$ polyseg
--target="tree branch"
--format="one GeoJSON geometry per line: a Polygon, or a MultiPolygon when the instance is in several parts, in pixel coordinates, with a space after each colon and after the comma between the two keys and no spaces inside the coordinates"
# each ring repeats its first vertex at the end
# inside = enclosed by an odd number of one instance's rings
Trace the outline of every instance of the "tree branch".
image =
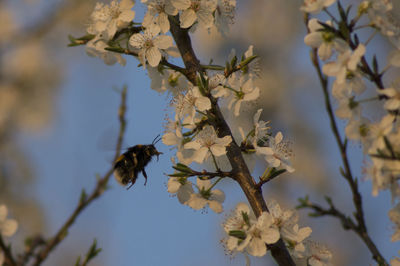
{"type": "MultiPolygon", "coordinates": [[[[227,135],[232,137],[232,141],[227,148],[227,156],[232,167],[233,178],[238,182],[246,196],[253,210],[257,217],[261,215],[261,213],[268,210],[267,206],[263,197],[261,188],[257,188],[255,183],[243,158],[240,147],[238,146],[233,137],[231,131],[224,118],[215,99],[209,95],[212,105],[211,111],[215,116],[215,121],[213,121],[213,125],[217,130],[219,138],[227,135]]],[[[173,17],[169,16],[170,30],[180,52],[188,73],[187,78],[194,84],[196,84],[197,73],[204,73],[204,70],[201,66],[193,50],[190,37],[188,33],[188,29],[181,29],[177,22],[179,21],[178,16],[173,17]]],[[[281,238],[278,242],[272,245],[268,245],[272,255],[279,265],[295,265],[282,239],[281,238]]]]}
{"type": "Polygon", "coordinates": [[[368,248],[372,254],[374,260],[378,262],[379,265],[385,266],[389,266],[389,265],[384,258],[380,253],[376,246],[368,234],[364,231],[354,222],[352,218],[347,216],[336,208],[333,203],[330,199],[326,199],[326,200],[330,207],[329,209],[326,209],[317,204],[312,203],[307,200],[305,201],[301,201],[299,208],[309,208],[315,211],[309,215],[314,217],[327,216],[332,216],[338,218],[341,222],[342,225],[345,230],[351,230],[355,232],[361,238],[368,248]]]}
{"type": "MultiPolygon", "coordinates": [[[[83,189],[78,205],[70,216],[67,220],[57,232],[47,243],[41,251],[36,255],[36,259],[33,265],[37,266],[41,264],[48,256],[51,251],[67,236],[68,230],[82,211],[91,203],[96,199],[102,195],[107,188],[107,184],[113,172],[113,167],[101,178],[97,181],[97,185],[88,197],[83,189]]],[[[117,148],[115,156],[114,161],[117,159],[120,154],[121,147],[126,125],[125,117],[126,107],[126,88],[125,86],[121,94],[121,103],[118,114],[119,118],[120,124],[119,134],[116,148],[117,148]]]]}
{"type": "MultiPolygon", "coordinates": [[[[349,185],[352,193],[353,199],[353,203],[356,210],[355,215],[354,213],[357,223],[357,227],[359,231],[359,235],[368,236],[367,232],[367,228],[365,222],[361,195],[358,189],[358,183],[356,178],[354,178],[351,170],[349,160],[347,154],[347,141],[342,141],[339,130],[337,126],[336,119],[330,100],[329,90],[328,85],[328,79],[322,72],[316,48],[313,48],[311,54],[311,60],[313,65],[317,72],[321,85],[324,95],[325,103],[325,107],[328,114],[331,126],[332,131],[334,135],[336,142],[339,148],[342,161],[344,167],[344,171],[342,171],[342,175],[345,179],[349,185]]],[[[383,262],[387,264],[383,257],[376,248],[374,244],[375,249],[370,249],[371,253],[372,253],[374,258],[378,263],[383,262]]],[[[308,15],[306,15],[304,20],[306,25],[308,25],[308,15]]],[[[365,240],[366,238],[362,237],[363,241],[367,244],[368,248],[370,248],[365,240]]],[[[368,238],[372,243],[369,237],[368,238]]]]}

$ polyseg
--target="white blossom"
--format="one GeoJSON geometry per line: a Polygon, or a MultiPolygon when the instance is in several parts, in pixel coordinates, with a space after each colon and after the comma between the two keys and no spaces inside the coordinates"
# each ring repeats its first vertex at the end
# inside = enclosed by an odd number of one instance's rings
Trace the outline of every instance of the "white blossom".
{"type": "Polygon", "coordinates": [[[181,93],[177,95],[174,99],[172,104],[175,110],[175,120],[183,120],[182,124],[185,128],[192,129],[195,127],[195,123],[199,122],[201,118],[199,118],[199,114],[205,112],[211,108],[211,102],[209,98],[202,95],[198,86],[192,86],[188,82],[188,86],[191,88],[185,93],[181,93]]]}
{"type": "Polygon", "coordinates": [[[244,76],[237,78],[237,75],[232,75],[228,80],[228,84],[232,89],[230,92],[230,100],[228,104],[228,108],[231,109],[233,108],[235,116],[239,116],[240,107],[243,102],[254,101],[259,97],[260,93],[259,88],[253,85],[253,80],[249,79],[245,80],[244,76]]]}
{"type": "Polygon", "coordinates": [[[337,1],[335,0],[304,0],[304,2],[300,9],[305,12],[314,14],[319,13],[322,9],[327,7],[331,5],[337,1]]]}
{"type": "Polygon", "coordinates": [[[359,44],[352,54],[351,50],[347,50],[343,52],[338,55],[337,61],[328,63],[323,66],[323,73],[329,76],[335,76],[340,84],[345,82],[348,71],[356,71],[359,62],[361,58],[365,53],[366,50],[364,44],[359,44]]]}
{"type": "Polygon", "coordinates": [[[147,7],[147,11],[143,19],[142,25],[147,28],[155,24],[160,27],[162,33],[168,32],[170,28],[170,24],[168,19],[168,15],[174,16],[178,14],[178,10],[172,5],[170,0],[150,0],[146,2],[147,7]]]}
{"type": "Polygon", "coordinates": [[[184,139],[182,133],[182,129],[180,123],[175,121],[169,120],[168,121],[166,125],[166,132],[162,137],[162,141],[165,145],[172,146],[177,146],[178,149],[181,149],[182,145],[184,139]]]}
{"type": "Polygon", "coordinates": [[[290,164],[289,160],[293,154],[292,150],[288,141],[283,141],[283,136],[281,132],[279,132],[273,137],[268,137],[268,145],[265,147],[256,146],[256,152],[265,156],[266,161],[270,164],[271,167],[281,167],[285,169],[291,173],[295,170],[290,164]]]}
{"type": "Polygon", "coordinates": [[[223,225],[223,227],[226,233],[229,234],[229,232],[234,231],[241,230],[246,231],[250,228],[251,224],[254,224],[257,218],[254,215],[250,208],[246,203],[241,202],[236,205],[236,206],[234,211],[231,216],[228,217],[228,218],[223,225]]]}
{"type": "Polygon", "coordinates": [[[207,124],[200,132],[196,137],[196,139],[192,141],[185,144],[184,147],[186,149],[194,149],[195,153],[193,159],[196,163],[201,163],[211,154],[214,156],[218,157],[226,154],[226,148],[232,141],[231,136],[225,136],[222,138],[218,138],[215,131],[213,127],[207,124]]]}
{"type": "Polygon", "coordinates": [[[106,5],[102,3],[97,3],[94,10],[91,15],[92,22],[87,30],[89,34],[99,35],[106,40],[112,39],[117,31],[118,30],[128,26],[130,22],[134,19],[135,13],[132,9],[134,5],[134,2],[130,0],[122,0],[118,2],[114,0],[109,4],[111,5],[106,5]]]}
{"type": "MultiPolygon", "coordinates": [[[[318,48],[318,56],[324,61],[330,58],[335,50],[341,52],[345,51],[348,46],[344,40],[335,37],[334,33],[325,31],[320,31],[325,28],[320,24],[318,20],[313,18],[308,21],[308,26],[310,33],[305,36],[304,40],[305,44],[310,46],[314,48],[318,48]]],[[[326,24],[332,26],[332,22],[327,20],[326,24]]]]}
{"type": "Polygon", "coordinates": [[[391,111],[395,111],[399,109],[400,107],[400,82],[398,82],[392,85],[395,85],[391,88],[386,88],[382,90],[378,90],[378,93],[386,96],[389,99],[385,99],[384,108],[387,110],[391,111]]]}
{"type": "Polygon", "coordinates": [[[268,212],[264,212],[256,219],[247,204],[243,203],[239,203],[236,207],[234,213],[228,218],[223,226],[225,231],[229,235],[225,242],[226,247],[230,253],[241,252],[246,252],[253,256],[263,256],[266,254],[267,250],[266,244],[271,244],[275,243],[279,240],[280,236],[278,228],[274,223],[274,219],[268,212]]]}
{"type": "Polygon", "coordinates": [[[146,64],[146,60],[150,66],[155,67],[158,65],[162,57],[161,50],[165,50],[173,45],[173,41],[171,36],[165,35],[158,35],[160,28],[155,25],[145,29],[146,30],[142,33],[133,34],[129,40],[129,44],[135,48],[140,49],[138,54],[139,60],[145,69],[146,64]]]}
{"type": "Polygon", "coordinates": [[[214,20],[213,13],[217,6],[216,0],[171,0],[171,2],[178,10],[182,10],[182,13],[180,15],[180,24],[181,28],[188,28],[193,25],[196,21],[201,25],[199,26],[206,28],[210,28],[213,24],[214,20]]]}
{"type": "Polygon", "coordinates": [[[235,14],[236,4],[236,0],[218,0],[218,1],[215,13],[215,24],[218,30],[224,35],[229,32],[229,28],[233,23],[234,25],[235,14]]]}
{"type": "Polygon", "coordinates": [[[187,178],[179,177],[170,177],[167,184],[168,190],[169,193],[176,194],[176,195],[178,199],[181,204],[185,204],[191,197],[191,196],[194,192],[192,185],[192,184],[187,178]]]}
{"type": "Polygon", "coordinates": [[[394,122],[396,118],[395,116],[391,114],[387,114],[387,115],[381,118],[381,120],[375,123],[370,124],[369,128],[369,132],[368,136],[370,140],[367,144],[369,145],[365,148],[369,148],[369,153],[373,152],[374,154],[378,149],[382,150],[386,148],[386,143],[385,145],[384,137],[388,137],[390,132],[392,132],[393,126],[393,122],[394,122]]]}
{"type": "Polygon", "coordinates": [[[267,126],[269,123],[269,121],[267,122],[260,120],[261,113],[263,109],[258,109],[256,113],[255,113],[253,117],[254,133],[254,137],[252,143],[254,147],[257,147],[258,145],[257,143],[258,141],[263,139],[267,134],[270,128],[271,127],[267,126]]]}
{"type": "Polygon", "coordinates": [[[306,259],[307,265],[314,266],[331,266],[332,254],[328,248],[316,242],[309,240],[305,240],[304,244],[306,248],[305,255],[306,253],[306,259]]]}
{"type": "Polygon", "coordinates": [[[283,228],[282,236],[283,234],[283,240],[288,244],[292,254],[294,254],[294,256],[298,258],[302,258],[304,253],[306,250],[306,248],[303,242],[305,239],[309,237],[312,231],[311,227],[307,227],[299,228],[298,224],[296,224],[291,228],[287,228],[289,227],[283,228]]]}
{"type": "Polygon", "coordinates": [[[246,247],[246,251],[251,255],[260,257],[265,255],[267,251],[266,244],[271,244],[275,243],[279,240],[280,236],[279,229],[274,223],[274,219],[271,214],[267,213],[268,212],[264,212],[257,218],[257,223],[251,226],[247,234],[250,239],[248,244],[246,247]]]}
{"type": "Polygon", "coordinates": [[[348,139],[358,141],[362,141],[367,140],[368,137],[370,133],[370,122],[367,118],[363,117],[359,118],[351,119],[347,125],[345,129],[345,133],[348,139]]]}
{"type": "Polygon", "coordinates": [[[341,82],[337,79],[335,80],[332,87],[332,96],[339,100],[342,98],[348,98],[354,95],[359,95],[363,92],[365,91],[365,84],[362,76],[360,71],[356,70],[354,71],[349,71],[346,73],[346,77],[344,82],[340,83],[341,82]]]}
{"type": "Polygon", "coordinates": [[[279,228],[282,238],[286,238],[290,239],[292,232],[294,226],[295,226],[299,219],[297,213],[293,210],[285,210],[283,211],[279,205],[275,200],[270,200],[272,201],[267,202],[267,205],[270,213],[274,219],[274,221],[275,225],[279,228]]]}
{"type": "Polygon", "coordinates": [[[210,208],[217,213],[221,213],[223,210],[222,204],[225,199],[225,195],[223,191],[217,189],[215,190],[211,190],[212,184],[210,180],[202,180],[199,178],[197,178],[197,183],[198,193],[192,193],[189,199],[186,203],[187,205],[196,210],[204,209],[208,204],[210,208]]]}
{"type": "Polygon", "coordinates": [[[344,98],[339,99],[339,105],[335,112],[336,116],[342,119],[348,119],[353,118],[360,117],[361,113],[361,105],[353,99],[355,98],[353,97],[348,98],[342,97],[344,98]]]}
{"type": "Polygon", "coordinates": [[[375,0],[371,0],[371,8],[368,9],[368,14],[374,26],[378,28],[382,34],[387,36],[399,49],[400,47],[400,43],[399,45],[400,37],[400,26],[399,28],[400,23],[393,7],[392,1],[375,0]]]}
{"type": "Polygon", "coordinates": [[[166,91],[170,92],[171,94],[175,96],[184,91],[187,90],[187,80],[184,75],[176,71],[169,69],[163,69],[159,67],[154,67],[148,66],[147,68],[149,77],[151,81],[151,88],[156,91],[162,93],[166,91]]]}

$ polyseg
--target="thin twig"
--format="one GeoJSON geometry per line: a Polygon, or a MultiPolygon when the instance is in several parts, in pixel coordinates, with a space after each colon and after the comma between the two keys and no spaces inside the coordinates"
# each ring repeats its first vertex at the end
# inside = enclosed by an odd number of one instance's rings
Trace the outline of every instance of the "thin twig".
{"type": "Polygon", "coordinates": [[[332,201],[327,201],[330,207],[329,209],[326,209],[317,204],[312,203],[308,202],[303,204],[300,208],[309,208],[315,211],[310,215],[315,217],[322,216],[332,216],[337,218],[341,221],[342,225],[345,230],[351,230],[355,232],[362,239],[369,249],[373,255],[373,259],[378,262],[379,265],[385,266],[389,265],[380,253],[373,241],[367,233],[360,230],[358,225],[354,222],[352,218],[347,216],[342,212],[337,209],[334,205],[332,201]]]}
{"type": "Polygon", "coordinates": [[[34,254],[36,249],[41,246],[46,244],[45,240],[40,236],[35,236],[29,241],[30,243],[26,245],[26,251],[21,255],[19,257],[17,265],[26,265],[34,254]]]}
{"type": "MultiPolygon", "coordinates": [[[[330,97],[328,89],[328,79],[322,72],[320,64],[317,53],[317,49],[313,48],[311,55],[311,60],[313,65],[317,72],[321,85],[324,95],[325,103],[325,107],[328,113],[332,131],[334,135],[337,144],[339,148],[342,161],[344,167],[343,176],[348,183],[350,187],[352,193],[353,199],[353,203],[356,210],[355,215],[354,213],[357,223],[357,230],[353,230],[358,234],[368,236],[367,232],[367,228],[365,222],[361,195],[358,189],[358,184],[357,180],[353,176],[350,166],[349,160],[347,154],[347,146],[346,141],[342,141],[339,130],[337,126],[336,119],[330,100],[330,97]]],[[[372,254],[374,259],[379,263],[384,263],[385,266],[387,263],[374,244],[372,246],[369,241],[365,241],[366,237],[362,237],[362,238],[372,254]]],[[[305,24],[308,25],[308,15],[305,18],[305,24]]]]}
{"type": "MultiPolygon", "coordinates": [[[[33,265],[37,266],[41,264],[48,256],[53,249],[65,238],[70,227],[74,223],[76,219],[83,210],[91,203],[100,196],[101,196],[106,189],[109,179],[113,172],[113,166],[105,175],[97,181],[97,185],[89,196],[82,195],[78,205],[70,216],[67,220],[57,232],[47,243],[43,249],[36,255],[36,259],[33,265]]],[[[120,154],[121,147],[126,125],[125,117],[126,107],[126,87],[123,88],[121,95],[121,103],[118,114],[120,123],[119,136],[118,136],[116,153],[114,158],[114,162],[120,154]]]]}

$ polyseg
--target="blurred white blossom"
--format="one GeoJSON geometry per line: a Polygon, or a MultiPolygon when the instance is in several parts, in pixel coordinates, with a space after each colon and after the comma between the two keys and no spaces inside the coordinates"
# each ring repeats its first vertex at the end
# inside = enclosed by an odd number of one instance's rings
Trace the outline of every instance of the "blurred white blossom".
{"type": "Polygon", "coordinates": [[[104,62],[105,64],[110,65],[115,65],[113,64],[118,63],[123,66],[127,65],[126,64],[126,60],[121,56],[121,54],[105,50],[106,47],[108,47],[107,43],[102,39],[96,37],[90,41],[86,44],[86,52],[89,56],[93,57],[97,57],[101,58],[104,62]]]}
{"type": "Polygon", "coordinates": [[[181,204],[185,204],[191,197],[191,196],[194,192],[191,181],[187,180],[186,178],[174,177],[170,177],[168,181],[167,188],[168,186],[168,192],[172,194],[176,194],[176,195],[178,199],[181,204]]]}
{"type": "Polygon", "coordinates": [[[234,24],[235,14],[236,4],[236,0],[218,0],[217,6],[215,12],[215,25],[219,31],[220,32],[224,35],[227,34],[231,25],[234,24]]]}
{"type": "MultiPolygon", "coordinates": [[[[304,40],[305,44],[310,46],[314,48],[318,48],[318,55],[321,59],[325,61],[331,57],[334,51],[339,51],[343,52],[348,46],[344,40],[335,37],[334,33],[325,31],[322,31],[324,28],[319,22],[316,18],[311,18],[308,23],[308,27],[311,32],[305,36],[304,40]]],[[[332,22],[327,20],[326,24],[332,26],[332,22]]]]}
{"type": "Polygon", "coordinates": [[[340,84],[345,82],[348,71],[352,71],[352,72],[356,71],[358,63],[360,62],[361,57],[365,54],[366,50],[365,46],[363,44],[359,44],[357,48],[352,53],[350,49],[343,52],[338,55],[337,61],[326,63],[323,67],[323,73],[329,76],[335,76],[340,84]]]}
{"type": "Polygon", "coordinates": [[[327,7],[331,5],[337,1],[335,0],[304,0],[303,4],[300,9],[305,12],[314,14],[319,13],[322,9],[327,7]]]}
{"type": "Polygon", "coordinates": [[[16,231],[18,227],[18,224],[16,220],[12,219],[7,219],[8,211],[6,205],[2,204],[0,206],[0,229],[1,235],[6,237],[10,237],[15,234],[16,231]]]}

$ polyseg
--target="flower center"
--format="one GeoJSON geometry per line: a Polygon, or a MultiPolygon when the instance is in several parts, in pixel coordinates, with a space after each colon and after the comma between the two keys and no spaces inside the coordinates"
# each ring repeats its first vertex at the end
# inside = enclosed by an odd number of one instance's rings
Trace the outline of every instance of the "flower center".
{"type": "Polygon", "coordinates": [[[368,135],[369,131],[369,129],[367,125],[365,124],[361,124],[359,127],[359,132],[361,137],[366,137],[368,135]]]}
{"type": "Polygon", "coordinates": [[[192,1],[191,4],[190,8],[194,10],[196,12],[200,10],[200,1],[196,0],[194,1],[192,1]]]}
{"type": "Polygon", "coordinates": [[[148,49],[154,46],[153,43],[154,42],[150,39],[147,39],[144,43],[144,48],[148,49]]]}
{"type": "Polygon", "coordinates": [[[322,35],[322,37],[324,41],[325,42],[329,43],[333,41],[335,37],[335,35],[331,32],[323,32],[322,35]]]}

